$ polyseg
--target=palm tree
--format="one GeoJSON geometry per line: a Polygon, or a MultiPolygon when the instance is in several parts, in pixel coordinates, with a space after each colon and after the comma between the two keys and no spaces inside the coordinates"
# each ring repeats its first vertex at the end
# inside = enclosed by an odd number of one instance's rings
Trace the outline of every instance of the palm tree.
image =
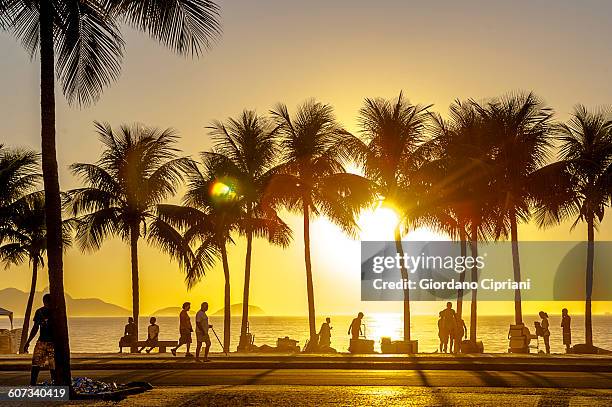
{"type": "MultiPolygon", "coordinates": [[[[511,238],[514,280],[520,283],[521,279],[517,223],[529,221],[534,186],[540,186],[542,182],[537,182],[547,171],[542,169],[548,161],[552,143],[552,111],[548,108],[532,93],[516,93],[492,101],[483,106],[476,105],[491,136],[495,139],[496,149],[494,164],[496,173],[493,188],[496,195],[496,236],[505,235],[511,238]]],[[[522,324],[521,291],[519,287],[515,291],[515,324],[522,324]]]]}
{"type": "MultiPolygon", "coordinates": [[[[449,119],[445,121],[438,116],[433,121],[434,136],[436,149],[434,163],[430,164],[435,168],[432,182],[436,190],[438,205],[446,208],[442,211],[447,219],[454,219],[461,243],[469,239],[470,252],[474,258],[478,256],[478,241],[491,237],[491,186],[493,177],[494,139],[486,130],[478,103],[472,100],[465,102],[456,100],[450,107],[449,119]]],[[[470,322],[470,341],[477,341],[477,290],[472,290],[471,295],[470,322]]],[[[472,281],[478,281],[478,270],[473,266],[470,277],[472,281]]],[[[463,290],[458,291],[458,309],[462,309],[463,290]]],[[[462,255],[467,254],[467,248],[462,244],[462,255]]],[[[463,281],[464,275],[459,277],[463,281]]]]}
{"type": "MultiPolygon", "coordinates": [[[[19,243],[22,236],[17,230],[24,220],[23,215],[29,201],[25,197],[40,180],[38,154],[31,151],[6,149],[0,143],[0,244],[7,241],[11,242],[0,247],[0,258],[7,267],[12,263],[17,263],[26,258],[19,243]]],[[[27,334],[29,318],[35,285],[37,263],[32,262],[33,268],[33,283],[28,302],[20,346],[20,353],[23,352],[23,347],[25,340],[23,333],[27,334]]],[[[29,235],[23,237],[27,239],[29,235]]]]}
{"type": "Polygon", "coordinates": [[[181,256],[181,252],[173,249],[182,247],[179,236],[173,233],[171,228],[164,228],[163,223],[157,216],[157,205],[174,194],[186,171],[192,167],[191,159],[176,156],[179,150],[175,146],[177,137],[172,129],[162,130],[135,125],[131,126],[122,126],[117,133],[109,125],[96,122],[95,125],[101,141],[105,148],[100,159],[95,164],[77,163],[71,165],[72,172],[81,178],[87,186],[69,191],[69,206],[73,216],[77,217],[77,228],[76,239],[82,250],[98,250],[107,237],[114,235],[129,243],[130,247],[133,303],[132,307],[133,317],[138,329],[139,305],[139,287],[138,244],[141,237],[147,237],[151,243],[158,244],[180,262],[188,257],[181,256]]]}
{"type": "Polygon", "coordinates": [[[583,105],[577,105],[568,123],[559,125],[557,129],[557,137],[560,144],[560,161],[553,165],[551,173],[558,176],[549,178],[546,182],[554,184],[554,194],[549,193],[538,197],[538,209],[536,213],[536,219],[541,226],[551,226],[569,218],[574,218],[572,229],[580,222],[585,222],[587,226],[587,245],[585,320],[585,337],[587,346],[593,348],[592,321],[591,307],[594,269],[595,232],[604,216],[606,207],[610,205],[612,190],[612,122],[604,111],[589,112],[583,105]]]}
{"type": "MultiPolygon", "coordinates": [[[[11,219],[11,226],[7,228],[0,227],[0,233],[3,237],[4,244],[0,246],[0,260],[4,262],[6,269],[12,265],[20,265],[27,260],[32,268],[31,285],[25,312],[19,352],[23,353],[28,334],[30,318],[37,281],[39,267],[44,267],[44,257],[47,247],[45,214],[44,195],[41,191],[23,197],[12,205],[13,213],[11,219]]],[[[69,222],[64,222],[63,229],[63,248],[68,247],[71,243],[69,222]]]]}
{"type": "MultiPolygon", "coordinates": [[[[402,236],[406,233],[410,223],[414,223],[417,210],[413,204],[416,200],[417,189],[412,177],[429,157],[430,145],[426,142],[425,131],[429,116],[427,109],[431,106],[412,105],[405,100],[401,92],[396,100],[388,100],[380,98],[366,99],[359,115],[361,132],[365,139],[365,146],[358,158],[363,167],[365,177],[375,185],[377,194],[384,204],[394,208],[401,220],[393,231],[396,249],[399,255],[403,258],[402,236]]],[[[410,304],[409,289],[403,289],[403,318],[404,340],[408,342],[411,338],[410,327],[410,304]]],[[[400,270],[402,279],[408,280],[409,276],[403,263],[400,270]]]]}
{"type": "MultiPolygon", "coordinates": [[[[39,165],[39,155],[31,151],[6,148],[0,143],[0,228],[4,228],[10,225],[12,216],[15,212],[12,205],[28,193],[37,185],[40,180],[39,165]]],[[[0,236],[1,243],[2,236],[0,236]]]]}
{"type": "Polygon", "coordinates": [[[315,308],[310,243],[310,217],[323,215],[336,224],[347,234],[354,235],[357,229],[356,218],[361,209],[372,203],[372,189],[369,181],[362,177],[345,171],[344,162],[351,157],[349,146],[355,144],[354,137],[341,128],[335,119],[332,107],[312,99],[299,106],[293,118],[284,104],[279,104],[271,113],[280,127],[279,131],[281,147],[283,157],[282,162],[275,170],[275,174],[267,188],[265,200],[282,205],[289,210],[303,214],[303,232],[310,339],[306,350],[316,350],[317,340],[315,321],[315,308]]]}
{"type": "MultiPolygon", "coordinates": [[[[241,161],[255,151],[248,152],[240,147],[254,148],[248,140],[249,136],[239,142],[238,134],[222,129],[223,125],[218,123],[213,127],[222,133],[213,132],[217,140],[212,152],[202,152],[202,168],[193,165],[188,172],[187,183],[187,191],[183,199],[183,206],[175,205],[159,205],[158,210],[160,218],[178,230],[182,230],[185,244],[195,246],[193,257],[187,270],[186,282],[189,289],[204,276],[206,272],[220,257],[224,274],[224,352],[229,352],[231,336],[230,331],[231,326],[230,271],[228,259],[227,246],[234,243],[232,235],[237,234],[254,237],[266,237],[269,242],[283,246],[288,245],[291,234],[287,225],[278,218],[275,212],[257,202],[261,193],[253,189],[263,187],[256,182],[265,182],[264,174],[257,174],[258,180],[249,179],[241,161]],[[235,143],[236,149],[232,152],[229,146],[223,143],[235,143]]],[[[258,129],[256,133],[265,138],[258,125],[252,122],[253,116],[246,114],[243,118],[250,122],[251,130],[258,129]]],[[[249,158],[248,162],[253,165],[255,158],[249,158]]],[[[239,128],[245,123],[235,123],[239,128]]],[[[250,256],[248,248],[246,256],[250,256]]]]}
{"type": "Polygon", "coordinates": [[[0,27],[14,33],[31,55],[40,53],[41,123],[42,165],[46,207],[46,217],[48,236],[48,263],[50,291],[56,323],[54,332],[56,367],[56,384],[65,385],[71,384],[69,342],[63,283],[62,234],[62,209],[57,165],[55,135],[55,89],[56,71],[64,93],[70,103],[85,105],[95,102],[105,88],[119,76],[124,43],[118,26],[119,22],[125,22],[139,30],[144,31],[164,45],[180,54],[198,56],[209,46],[220,30],[218,22],[218,6],[211,0],[173,0],[152,3],[140,0],[111,0],[105,1],[83,0],[45,0],[38,2],[23,0],[0,0],[0,27]]]}
{"type": "Polygon", "coordinates": [[[291,235],[289,228],[277,215],[274,209],[263,207],[262,198],[270,179],[277,156],[278,150],[277,136],[278,128],[265,118],[257,115],[254,111],[245,110],[239,119],[229,118],[226,124],[216,121],[209,127],[214,143],[212,151],[203,153],[204,159],[211,164],[211,173],[217,178],[233,180],[242,211],[240,224],[243,228],[247,244],[246,248],[241,328],[238,350],[247,349],[250,344],[247,339],[250,282],[253,238],[263,233],[271,242],[285,246],[289,243],[291,235]]]}

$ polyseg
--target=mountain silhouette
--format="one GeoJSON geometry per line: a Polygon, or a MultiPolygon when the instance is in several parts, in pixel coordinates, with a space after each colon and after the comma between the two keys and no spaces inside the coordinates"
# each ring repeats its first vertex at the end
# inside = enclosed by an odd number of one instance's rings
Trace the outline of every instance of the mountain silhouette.
{"type": "MultiPolygon", "coordinates": [[[[97,298],[84,298],[78,299],[72,298],[67,292],[65,295],[67,312],[69,317],[98,316],[127,316],[131,315],[131,311],[114,304],[109,303],[97,298]]],[[[25,311],[28,295],[28,293],[15,288],[7,288],[0,290],[0,307],[13,311],[15,316],[23,316],[25,311]]],[[[42,295],[48,291],[47,287],[43,290],[35,293],[33,305],[34,310],[42,306],[42,295]]]]}
{"type": "MultiPolygon", "coordinates": [[[[181,312],[181,307],[168,307],[155,311],[157,312],[150,314],[153,316],[176,316],[181,312]]],[[[256,316],[266,315],[265,313],[260,307],[253,305],[249,305],[249,315],[256,316]]],[[[232,316],[242,316],[242,303],[231,304],[231,312],[232,316]]],[[[223,307],[215,312],[209,315],[219,316],[223,316],[223,307]]],[[[198,311],[200,307],[196,307],[192,304],[190,312],[194,313],[198,311]]]]}
{"type": "MultiPolygon", "coordinates": [[[[242,308],[244,304],[240,303],[230,305],[231,316],[242,316],[242,308]]],[[[252,316],[265,315],[265,313],[260,307],[253,305],[249,305],[249,315],[252,316]]],[[[224,309],[222,308],[211,314],[217,316],[222,316],[224,313],[224,309]]]]}

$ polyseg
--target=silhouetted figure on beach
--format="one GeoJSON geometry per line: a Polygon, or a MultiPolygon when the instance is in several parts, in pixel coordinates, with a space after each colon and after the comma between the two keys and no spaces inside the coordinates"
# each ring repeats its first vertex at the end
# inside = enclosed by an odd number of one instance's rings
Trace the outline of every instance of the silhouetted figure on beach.
{"type": "Polygon", "coordinates": [[[119,353],[122,353],[122,347],[132,346],[131,345],[137,342],[136,332],[137,328],[133,318],[129,316],[127,323],[124,328],[124,335],[120,338],[119,345],[119,353]]]}
{"type": "Polygon", "coordinates": [[[145,346],[141,347],[138,351],[139,353],[148,346],[149,347],[145,352],[150,353],[158,344],[159,331],[159,327],[156,323],[156,318],[151,316],[150,320],[150,324],[147,330],[148,334],[145,346]]]}
{"type": "Polygon", "coordinates": [[[319,333],[319,347],[324,348],[329,348],[331,344],[331,331],[332,327],[330,325],[331,319],[327,316],[326,321],[326,322],[322,324],[319,333]]]}
{"type": "Polygon", "coordinates": [[[453,334],[453,337],[450,338],[450,352],[457,353],[461,351],[461,344],[464,337],[467,337],[467,328],[465,323],[463,319],[457,314],[455,316],[455,326],[453,334]]]}
{"type": "Polygon", "coordinates": [[[348,334],[352,336],[350,337],[353,339],[358,339],[359,337],[362,333],[361,328],[362,320],[364,316],[363,312],[359,312],[357,317],[353,319],[349,327],[348,334]]]}
{"type": "Polygon", "coordinates": [[[51,295],[46,293],[43,297],[43,307],[36,310],[33,320],[34,324],[32,327],[30,334],[24,347],[24,352],[28,353],[29,344],[40,330],[40,333],[33,352],[30,385],[36,386],[39,373],[42,367],[48,365],[52,379],[54,376],[55,366],[53,336],[53,329],[51,303],[51,295]]]}
{"type": "MultiPolygon", "coordinates": [[[[448,350],[448,344],[450,338],[451,342],[454,339],[456,322],[455,318],[456,314],[452,307],[452,302],[447,302],[446,308],[439,312],[439,318],[438,324],[440,344],[440,352],[446,353],[448,350]]],[[[451,345],[452,348],[452,342],[451,345]]]]}
{"type": "Polygon", "coordinates": [[[541,319],[541,325],[542,333],[541,337],[542,336],[544,340],[546,352],[548,354],[550,354],[550,333],[549,326],[548,315],[545,311],[541,311],[540,310],[539,315],[541,319]]]}
{"type": "Polygon", "coordinates": [[[201,305],[201,309],[197,312],[196,317],[196,361],[200,361],[199,357],[202,344],[203,342],[205,344],[204,355],[204,362],[210,361],[208,357],[209,352],[211,345],[211,341],[209,335],[209,329],[213,327],[209,322],[208,317],[206,313],[209,307],[207,302],[203,302],[201,305]]]}
{"type": "Polygon", "coordinates": [[[190,318],[188,312],[190,308],[190,302],[185,302],[182,306],[182,310],[179,315],[179,333],[180,335],[178,345],[174,348],[171,349],[171,353],[176,357],[176,352],[182,345],[186,345],[186,357],[193,357],[193,354],[190,353],[190,345],[192,341],[192,337],[191,334],[193,331],[190,318]]]}
{"type": "Polygon", "coordinates": [[[562,308],[562,318],[561,325],[562,329],[563,343],[566,347],[566,353],[570,353],[571,339],[571,319],[566,308],[562,308]]]}

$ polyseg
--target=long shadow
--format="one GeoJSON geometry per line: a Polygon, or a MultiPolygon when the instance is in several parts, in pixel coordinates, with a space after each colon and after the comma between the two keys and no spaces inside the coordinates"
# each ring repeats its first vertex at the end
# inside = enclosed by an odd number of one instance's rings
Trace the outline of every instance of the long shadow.
{"type": "Polygon", "coordinates": [[[474,370],[470,371],[466,371],[477,377],[489,387],[509,387],[507,381],[501,377],[492,374],[488,371],[482,370],[474,370]]]}
{"type": "Polygon", "coordinates": [[[427,376],[421,367],[417,357],[410,355],[408,357],[415,365],[415,370],[419,376],[421,381],[422,385],[431,389],[432,389],[432,394],[436,401],[438,405],[446,406],[453,405],[452,401],[448,399],[441,388],[433,386],[430,382],[427,376]]]}

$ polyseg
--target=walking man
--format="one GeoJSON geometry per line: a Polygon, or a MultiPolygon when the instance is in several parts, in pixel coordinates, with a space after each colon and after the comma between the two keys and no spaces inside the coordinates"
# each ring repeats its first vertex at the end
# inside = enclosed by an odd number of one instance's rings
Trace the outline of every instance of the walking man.
{"type": "Polygon", "coordinates": [[[49,366],[50,374],[53,380],[55,368],[52,319],[51,308],[51,295],[46,293],[43,297],[43,307],[36,310],[33,320],[34,324],[31,330],[30,334],[24,347],[24,351],[27,353],[31,341],[36,335],[40,331],[38,339],[35,346],[32,361],[30,385],[34,387],[37,383],[38,376],[41,368],[47,365],[49,366]]]}
{"type": "Polygon", "coordinates": [[[204,355],[204,362],[209,362],[210,360],[208,356],[211,344],[211,341],[209,335],[209,329],[213,326],[209,324],[209,320],[206,312],[208,309],[208,303],[204,301],[201,305],[201,309],[197,312],[196,317],[196,353],[195,360],[199,362],[200,361],[199,357],[202,344],[203,342],[205,344],[204,355]]]}
{"type": "Polygon", "coordinates": [[[190,302],[185,302],[182,307],[179,317],[179,333],[180,335],[178,344],[176,347],[171,349],[171,353],[176,357],[176,352],[182,345],[186,345],[187,353],[186,351],[185,357],[193,357],[193,354],[190,353],[190,345],[192,341],[192,337],[191,334],[193,331],[190,318],[188,312],[190,309],[190,302]]]}

